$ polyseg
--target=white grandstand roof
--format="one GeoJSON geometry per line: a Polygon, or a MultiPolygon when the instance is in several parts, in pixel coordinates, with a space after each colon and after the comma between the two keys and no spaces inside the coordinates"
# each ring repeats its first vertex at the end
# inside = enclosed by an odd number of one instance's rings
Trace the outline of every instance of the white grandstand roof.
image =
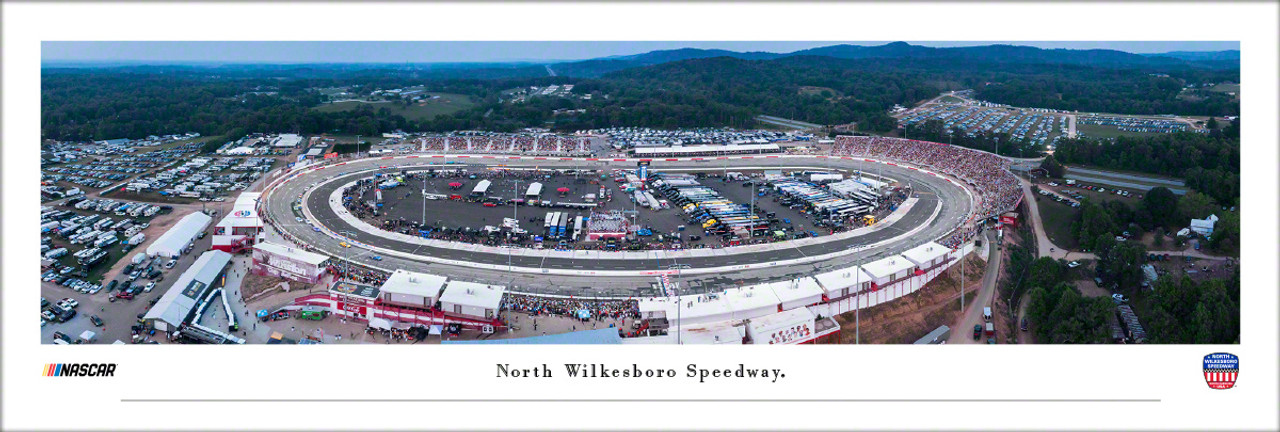
{"type": "Polygon", "coordinates": [[[440,295],[440,302],[446,303],[477,307],[497,310],[499,306],[506,287],[498,285],[489,285],[471,282],[452,280],[448,282],[445,292],[440,295]]]}
{"type": "Polygon", "coordinates": [[[741,320],[734,319],[703,324],[693,325],[681,325],[678,330],[679,334],[678,343],[683,344],[742,344],[747,331],[741,320]]]}
{"type": "Polygon", "coordinates": [[[742,145],[700,145],[677,147],[650,147],[636,148],[634,153],[638,156],[657,154],[690,154],[714,152],[739,151],[753,151],[780,150],[779,146],[775,144],[744,144],[742,145]]]}
{"type": "Polygon", "coordinates": [[[713,299],[708,295],[694,295],[680,296],[678,310],[668,310],[666,318],[672,323],[679,321],[683,323],[705,323],[732,319],[733,311],[730,304],[722,293],[714,295],[718,298],[713,299]]]}
{"type": "Polygon", "coordinates": [[[674,316],[678,299],[674,299],[663,297],[647,298],[638,300],[638,309],[642,316],[647,317],[649,312],[660,312],[664,315],[670,316],[674,316]]]}
{"type": "Polygon", "coordinates": [[[819,299],[824,292],[822,288],[814,278],[810,277],[802,277],[795,280],[770,283],[765,286],[771,289],[780,302],[785,304],[793,301],[810,300],[816,297],[819,299]]]}
{"type": "Polygon", "coordinates": [[[894,255],[863,265],[862,268],[866,273],[878,279],[888,277],[913,268],[916,265],[902,256],[894,255]]]}
{"type": "Polygon", "coordinates": [[[762,284],[727,290],[723,297],[728,301],[735,318],[743,319],[752,318],[762,310],[766,310],[770,313],[776,312],[778,305],[782,302],[770,287],[766,284],[762,284]]]}
{"type": "Polygon", "coordinates": [[[313,265],[319,265],[330,259],[329,256],[324,255],[284,245],[266,242],[255,244],[254,248],[273,254],[287,256],[291,259],[313,265]]]}
{"type": "Polygon", "coordinates": [[[385,293],[404,294],[422,297],[438,298],[445,285],[447,278],[442,276],[412,272],[399,269],[392,273],[381,287],[380,292],[385,293]]]}
{"type": "Polygon", "coordinates": [[[873,279],[858,266],[851,266],[824,273],[814,276],[821,285],[829,292],[855,287],[859,284],[868,282],[873,279]]]}
{"type": "Polygon", "coordinates": [[[950,251],[950,249],[935,242],[928,242],[904,252],[901,255],[918,265],[927,263],[945,255],[950,251]]]}

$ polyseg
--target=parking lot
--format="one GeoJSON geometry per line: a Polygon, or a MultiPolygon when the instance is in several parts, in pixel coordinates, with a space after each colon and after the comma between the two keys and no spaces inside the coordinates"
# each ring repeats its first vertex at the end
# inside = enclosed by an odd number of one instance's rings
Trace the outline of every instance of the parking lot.
{"type": "Polygon", "coordinates": [[[198,135],[173,135],[143,140],[111,140],[89,143],[67,142],[51,142],[42,147],[42,199],[46,201],[72,196],[76,193],[89,194],[172,165],[199,152],[203,146],[202,140],[194,140],[198,135]]]}
{"type": "Polygon", "coordinates": [[[900,119],[898,123],[904,127],[932,120],[943,121],[944,127],[971,137],[979,135],[1010,134],[1014,141],[1027,143],[1032,145],[1053,144],[1059,137],[1068,134],[1068,119],[1066,115],[1055,110],[1032,108],[1020,108],[976,102],[972,104],[934,104],[919,109],[900,119]]]}
{"type": "MultiPolygon", "coordinates": [[[[153,267],[160,272],[161,279],[149,292],[141,291],[131,300],[117,299],[111,302],[110,297],[119,290],[108,292],[105,288],[96,294],[83,293],[49,282],[41,282],[41,296],[53,304],[64,298],[73,298],[80,304],[75,308],[77,315],[65,322],[48,322],[42,327],[40,342],[44,344],[53,343],[54,332],[61,332],[76,341],[84,330],[92,330],[98,334],[96,343],[113,343],[116,339],[129,343],[132,335],[130,327],[137,323],[138,315],[146,312],[174,282],[182,272],[192,264],[200,253],[189,253],[179,257],[173,268],[166,268],[160,258],[153,267]],[[101,319],[103,326],[94,325],[90,319],[95,315],[101,319]]],[[[196,241],[194,251],[209,250],[212,235],[196,241]]],[[[128,279],[120,270],[106,273],[104,281],[116,280],[122,282],[128,279]]],[[[137,281],[145,284],[152,281],[140,276],[137,281]]]]}

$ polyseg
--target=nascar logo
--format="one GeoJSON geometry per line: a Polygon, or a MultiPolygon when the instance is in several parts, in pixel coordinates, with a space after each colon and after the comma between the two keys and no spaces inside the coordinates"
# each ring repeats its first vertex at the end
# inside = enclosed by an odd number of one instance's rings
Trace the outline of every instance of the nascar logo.
{"type": "Polygon", "coordinates": [[[1239,367],[1238,356],[1227,353],[1212,353],[1204,357],[1203,366],[1203,371],[1205,379],[1209,387],[1213,389],[1229,389],[1233,387],[1239,372],[1239,367]]]}
{"type": "Polygon", "coordinates": [[[114,376],[114,372],[117,365],[113,363],[96,364],[80,363],[66,364],[60,363],[54,364],[44,364],[43,376],[50,377],[76,376],[99,377],[107,377],[114,376]]]}

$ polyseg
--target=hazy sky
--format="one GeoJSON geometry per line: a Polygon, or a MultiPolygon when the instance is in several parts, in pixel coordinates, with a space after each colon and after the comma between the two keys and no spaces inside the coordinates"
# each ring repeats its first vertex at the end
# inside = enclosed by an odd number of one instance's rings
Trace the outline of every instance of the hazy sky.
{"type": "MultiPolygon", "coordinates": [[[[685,48],[715,48],[739,51],[787,52],[809,48],[844,43],[863,45],[878,45],[889,41],[763,42],[737,41],[622,41],[588,42],[584,41],[508,42],[483,41],[473,42],[446,41],[442,42],[338,42],[316,41],[297,42],[189,41],[102,41],[80,42],[48,41],[42,43],[42,61],[102,61],[299,63],[349,63],[372,62],[411,63],[447,62],[495,62],[533,60],[574,60],[641,53],[654,50],[685,48]]],[[[1174,51],[1211,51],[1239,49],[1239,42],[1199,42],[1181,41],[1119,42],[1087,41],[1043,42],[981,41],[977,42],[910,42],[917,45],[936,46],[963,46],[1001,43],[1051,48],[1093,49],[1098,48],[1112,49],[1136,53],[1152,53],[1174,51]]]]}

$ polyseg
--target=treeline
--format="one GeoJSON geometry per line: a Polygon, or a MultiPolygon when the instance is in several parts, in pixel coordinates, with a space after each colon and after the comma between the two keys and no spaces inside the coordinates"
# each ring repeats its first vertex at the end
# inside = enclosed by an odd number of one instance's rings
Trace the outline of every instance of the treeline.
{"type": "Polygon", "coordinates": [[[1239,82],[1239,71],[1208,71],[1194,70],[1182,71],[1183,78],[1130,70],[1088,69],[1086,76],[1072,76],[1068,74],[1042,74],[1004,77],[996,82],[978,88],[976,96],[982,99],[1014,106],[1097,112],[1135,114],[1171,114],[1217,116],[1239,115],[1239,103],[1223,92],[1199,92],[1196,98],[1178,98],[1185,84],[1228,81],[1239,82]]]}
{"type": "Polygon", "coordinates": [[[1183,178],[1187,187],[1213,197],[1218,202],[1228,206],[1237,206],[1240,194],[1240,151],[1239,120],[1213,134],[1179,133],[1140,138],[1120,137],[1111,140],[1086,138],[1061,140],[1055,150],[1054,157],[1062,163],[1083,165],[1171,176],[1183,178]]]}
{"type": "MultiPolygon", "coordinates": [[[[132,67],[109,69],[44,69],[42,76],[42,136],[62,140],[132,138],[155,134],[193,131],[208,135],[224,134],[239,126],[257,132],[274,132],[371,134],[396,129],[434,131],[465,129],[509,130],[535,126],[565,131],[613,126],[666,127],[760,127],[753,118],[764,113],[823,125],[856,122],[861,132],[881,133],[893,130],[897,123],[887,112],[895,103],[907,106],[952,89],[1023,88],[1010,96],[1060,98],[1060,92],[1089,94],[1089,99],[1066,99],[1063,109],[1082,109],[1095,102],[1157,104],[1174,85],[1159,80],[1131,91],[1132,84],[1150,81],[1149,71],[1065,65],[1012,64],[956,59],[844,59],[816,56],[793,56],[770,60],[747,60],[725,57],[692,59],[621,70],[593,79],[539,76],[534,65],[491,65],[470,69],[455,65],[450,67],[309,65],[302,66],[132,67]],[[321,113],[310,110],[327,100],[316,88],[347,87],[353,94],[366,95],[375,90],[425,85],[428,91],[466,94],[479,103],[473,109],[413,122],[379,109],[321,113]],[[575,94],[593,93],[593,99],[538,97],[517,104],[503,98],[503,91],[524,86],[575,83],[575,94]],[[586,109],[584,114],[554,116],[552,109],[586,109]],[[1021,95],[1022,90],[1044,94],[1021,95]]],[[[957,144],[986,150],[996,137],[969,140],[957,138],[957,144]]],[[[1178,73],[1238,75],[1238,71],[1202,71],[1191,69],[1178,73]]],[[[1006,148],[1001,137],[1001,154],[1017,151],[1031,153],[1034,149],[1006,148]]],[[[1028,99],[1019,105],[1057,108],[1028,99]]],[[[1190,114],[1213,108],[1198,108],[1174,113],[1190,114]]],[[[1013,103],[992,92],[992,101],[1013,103]]]]}
{"type": "Polygon", "coordinates": [[[1186,276],[1180,278],[1163,277],[1154,284],[1154,295],[1150,296],[1148,310],[1143,321],[1152,343],[1176,344],[1231,344],[1240,342],[1240,274],[1237,269],[1229,279],[1209,279],[1198,282],[1186,276]]]}
{"type": "MultiPolygon", "coordinates": [[[[1081,203],[1079,218],[1072,222],[1072,231],[1076,233],[1080,247],[1091,250],[1102,248],[1102,243],[1111,243],[1116,235],[1129,231],[1135,234],[1150,231],[1157,232],[1155,247],[1164,248],[1163,233],[1171,233],[1188,226],[1191,219],[1202,219],[1215,214],[1219,219],[1212,234],[1204,245],[1223,254],[1236,254],[1240,245],[1239,211],[1224,210],[1208,196],[1192,191],[1180,197],[1163,187],[1157,187],[1147,192],[1136,207],[1117,200],[1107,200],[1100,202],[1085,200],[1081,203]]],[[[1185,239],[1174,238],[1175,243],[1185,239]]]]}
{"type": "MultiPolygon", "coordinates": [[[[261,78],[215,78],[188,74],[162,75],[100,73],[50,73],[43,78],[42,105],[42,137],[63,140],[139,138],[154,134],[196,132],[206,135],[239,135],[243,132],[341,133],[371,135],[394,130],[448,130],[476,128],[483,125],[483,110],[466,111],[423,122],[415,122],[391,113],[389,109],[364,106],[341,112],[322,112],[311,109],[327,99],[313,88],[340,85],[329,79],[281,80],[261,78]]],[[[499,86],[513,84],[507,81],[460,80],[443,83],[432,91],[466,93],[496,101],[499,86]]],[[[391,77],[352,87],[352,93],[367,94],[377,88],[393,88],[408,80],[391,77]]]]}
{"type": "MultiPolygon", "coordinates": [[[[1153,285],[1151,294],[1140,293],[1148,300],[1138,310],[1150,343],[1175,344],[1224,344],[1239,343],[1240,316],[1239,312],[1240,290],[1240,274],[1238,269],[1227,279],[1209,279],[1198,282],[1188,277],[1161,277],[1153,285]]],[[[1025,313],[1031,322],[1030,329],[1040,343],[1107,343],[1110,338],[1110,322],[1115,319],[1116,305],[1109,297],[1084,297],[1076,287],[1065,281],[1072,278],[1064,262],[1043,256],[1029,263],[1024,283],[1029,287],[1029,299],[1025,313]]],[[[1098,265],[1105,284],[1112,283],[1112,279],[1140,278],[1130,281],[1115,280],[1124,291],[1135,292],[1141,277],[1141,245],[1112,242],[1105,247],[1098,265]],[[1118,267],[1132,268],[1124,271],[1130,276],[1110,275],[1118,267]]]]}
{"type": "Polygon", "coordinates": [[[1056,344],[1098,344],[1110,342],[1110,316],[1115,313],[1115,306],[1109,297],[1085,297],[1071,284],[1063,282],[1048,285],[1035,287],[1030,291],[1026,314],[1031,321],[1031,329],[1038,342],[1056,344]]]}

